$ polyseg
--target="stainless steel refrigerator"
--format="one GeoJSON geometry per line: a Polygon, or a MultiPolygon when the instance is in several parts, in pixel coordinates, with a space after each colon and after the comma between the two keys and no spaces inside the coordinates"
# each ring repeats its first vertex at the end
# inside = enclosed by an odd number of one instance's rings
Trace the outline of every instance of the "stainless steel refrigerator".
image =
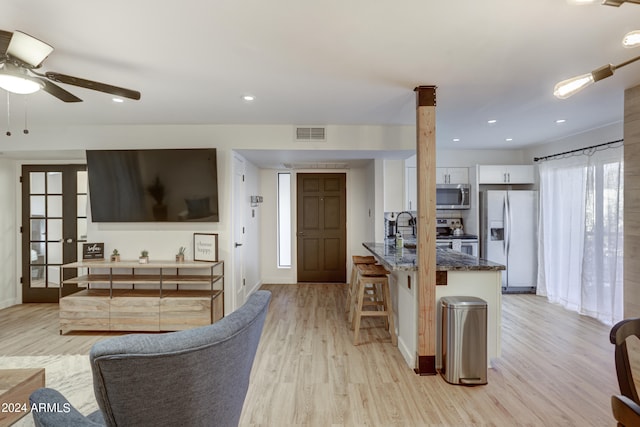
{"type": "Polygon", "coordinates": [[[480,203],[480,236],[481,242],[480,257],[506,266],[506,270],[502,274],[502,289],[504,293],[535,293],[536,287],[537,263],[538,192],[529,190],[489,190],[481,192],[480,203]]]}

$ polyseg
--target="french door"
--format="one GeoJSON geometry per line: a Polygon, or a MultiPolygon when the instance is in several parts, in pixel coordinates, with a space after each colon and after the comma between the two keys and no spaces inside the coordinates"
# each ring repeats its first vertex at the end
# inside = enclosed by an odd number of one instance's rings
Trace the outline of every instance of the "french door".
{"type": "MultiPolygon", "coordinates": [[[[23,302],[58,302],[61,276],[61,265],[76,261],[81,250],[82,243],[86,242],[87,228],[87,182],[86,165],[23,165],[21,178],[22,188],[22,291],[23,302]]],[[[64,295],[77,291],[75,286],[64,286],[64,295]]]]}

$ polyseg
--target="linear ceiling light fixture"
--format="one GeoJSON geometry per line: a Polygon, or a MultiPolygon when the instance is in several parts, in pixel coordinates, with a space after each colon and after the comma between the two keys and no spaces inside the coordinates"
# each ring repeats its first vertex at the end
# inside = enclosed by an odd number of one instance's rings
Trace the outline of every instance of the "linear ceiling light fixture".
{"type": "Polygon", "coordinates": [[[640,30],[633,30],[635,31],[628,32],[624,37],[622,41],[622,43],[623,47],[628,48],[632,48],[637,46],[640,45],[640,30]]]}
{"type": "Polygon", "coordinates": [[[601,2],[604,5],[619,7],[621,4],[626,3],[640,4],[640,0],[605,0],[601,2]]]}
{"type": "Polygon", "coordinates": [[[637,61],[640,60],[640,56],[639,56],[617,65],[608,64],[592,71],[591,73],[580,75],[557,83],[554,88],[554,96],[560,99],[565,99],[570,97],[576,93],[596,82],[611,76],[613,75],[615,70],[637,61]]]}
{"type": "Polygon", "coordinates": [[[618,7],[624,3],[629,3],[640,4],[640,0],[567,0],[568,3],[573,4],[582,5],[587,4],[600,3],[603,5],[613,6],[618,7]]]}
{"type": "MultiPolygon", "coordinates": [[[[637,61],[640,60],[640,56],[636,57],[617,65],[607,64],[589,73],[570,78],[557,83],[554,88],[554,96],[560,99],[566,99],[594,83],[613,75],[615,70],[637,61]]],[[[630,32],[625,35],[622,41],[622,45],[626,48],[632,48],[640,45],[640,31],[636,30],[630,32]]],[[[622,3],[628,2],[629,3],[640,4],[640,0],[604,0],[600,3],[606,5],[619,7],[622,3]]],[[[594,3],[598,0],[571,0],[572,3],[577,4],[594,3]]]]}

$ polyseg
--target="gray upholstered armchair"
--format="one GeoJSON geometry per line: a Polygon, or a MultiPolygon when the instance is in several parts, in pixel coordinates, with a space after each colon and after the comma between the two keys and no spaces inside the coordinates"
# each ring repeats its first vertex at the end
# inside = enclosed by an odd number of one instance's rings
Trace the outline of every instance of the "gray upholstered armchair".
{"type": "Polygon", "coordinates": [[[90,353],[94,391],[100,409],[86,417],[73,408],[59,392],[48,388],[39,389],[30,396],[31,404],[45,403],[62,409],[57,412],[33,412],[36,426],[155,426],[237,426],[249,384],[250,373],[264,323],[271,294],[267,291],[258,291],[251,295],[243,306],[214,324],[189,330],[162,334],[133,334],[107,339],[95,344],[90,353]]]}

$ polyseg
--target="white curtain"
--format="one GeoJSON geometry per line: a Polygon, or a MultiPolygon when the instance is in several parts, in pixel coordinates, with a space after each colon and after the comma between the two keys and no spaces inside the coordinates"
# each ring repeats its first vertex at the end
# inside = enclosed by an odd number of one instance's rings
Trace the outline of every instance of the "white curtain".
{"type": "Polygon", "coordinates": [[[539,165],[540,187],[539,265],[537,293],[546,296],[550,301],[562,304],[567,308],[598,319],[610,326],[623,318],[623,147],[604,150],[590,154],[543,162],[539,165]]]}

